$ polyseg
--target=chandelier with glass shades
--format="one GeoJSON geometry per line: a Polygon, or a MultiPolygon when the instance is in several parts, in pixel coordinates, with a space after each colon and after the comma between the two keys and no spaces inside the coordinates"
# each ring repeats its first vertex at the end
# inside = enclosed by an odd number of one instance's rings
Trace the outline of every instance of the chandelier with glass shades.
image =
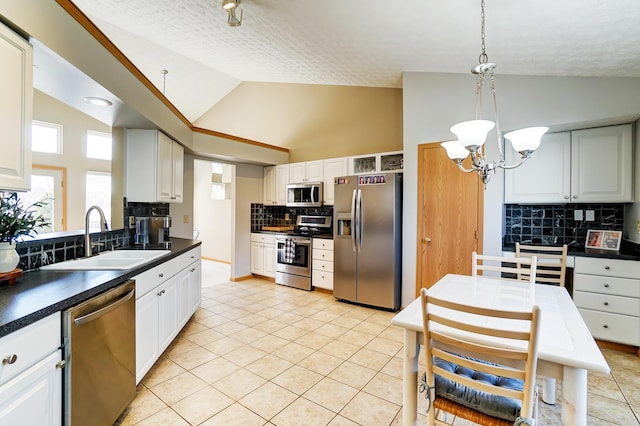
{"type": "Polygon", "coordinates": [[[543,135],[548,131],[548,127],[531,127],[513,131],[505,134],[504,137],[510,141],[513,149],[519,153],[521,157],[519,161],[512,165],[506,165],[503,152],[504,142],[499,123],[495,88],[494,71],[497,64],[489,62],[485,47],[485,1],[481,0],[481,53],[479,57],[479,64],[470,71],[476,75],[476,119],[455,124],[450,129],[459,139],[441,143],[446,150],[448,157],[456,163],[460,170],[468,172],[476,171],[486,187],[491,177],[499,168],[506,169],[516,168],[525,162],[539,146],[543,135]],[[489,80],[493,99],[495,122],[488,120],[481,119],[482,95],[482,89],[487,78],[489,80]],[[488,134],[495,126],[496,132],[499,157],[496,161],[490,161],[485,157],[483,148],[488,134]],[[465,168],[462,163],[471,154],[471,169],[465,168]]]}

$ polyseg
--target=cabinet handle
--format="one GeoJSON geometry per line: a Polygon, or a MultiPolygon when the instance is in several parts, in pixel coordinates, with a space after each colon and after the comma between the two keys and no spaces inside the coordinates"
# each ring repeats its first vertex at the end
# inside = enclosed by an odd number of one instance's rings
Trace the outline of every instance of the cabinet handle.
{"type": "Polygon", "coordinates": [[[608,302],[604,302],[604,306],[608,306],[610,304],[608,302]]]}
{"type": "Polygon", "coordinates": [[[158,293],[157,294],[158,296],[162,296],[165,292],[167,290],[162,289],[164,290],[162,290],[158,293]]]}
{"type": "Polygon", "coordinates": [[[568,199],[571,197],[567,196],[564,196],[564,199],[568,199]]]}
{"type": "Polygon", "coordinates": [[[606,288],[609,288],[611,286],[608,284],[604,284],[605,289],[606,288]]]}
{"type": "Polygon", "coordinates": [[[191,272],[195,272],[195,268],[193,268],[192,267],[191,272]]]}
{"type": "Polygon", "coordinates": [[[608,325],[604,324],[606,325],[603,325],[603,328],[608,329],[608,325]]]}
{"type": "Polygon", "coordinates": [[[6,355],[5,357],[2,362],[4,363],[2,364],[13,364],[17,361],[17,357],[18,358],[16,354],[6,355]]]}
{"type": "Polygon", "coordinates": [[[573,199],[577,199],[578,197],[579,196],[575,195],[574,194],[573,199]]]}
{"type": "Polygon", "coordinates": [[[606,270],[610,270],[610,266],[605,266],[604,269],[606,270]]]}
{"type": "Polygon", "coordinates": [[[161,272],[158,276],[160,277],[158,278],[163,278],[164,276],[163,272],[162,274],[161,272]]]}
{"type": "Polygon", "coordinates": [[[62,361],[58,361],[55,366],[57,369],[61,369],[65,367],[66,365],[66,361],[64,360],[60,360],[62,361]]]}

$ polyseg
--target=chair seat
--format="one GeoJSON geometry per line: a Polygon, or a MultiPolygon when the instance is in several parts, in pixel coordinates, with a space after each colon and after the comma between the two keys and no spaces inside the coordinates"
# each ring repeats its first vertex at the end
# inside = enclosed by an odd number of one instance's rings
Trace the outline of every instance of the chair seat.
{"type": "MultiPolygon", "coordinates": [[[[513,422],[520,416],[521,406],[521,401],[472,389],[459,383],[444,378],[436,374],[435,376],[436,396],[444,398],[488,415],[513,422]]],[[[521,391],[524,385],[523,381],[479,372],[435,357],[434,364],[446,370],[469,378],[496,386],[521,391]]]]}

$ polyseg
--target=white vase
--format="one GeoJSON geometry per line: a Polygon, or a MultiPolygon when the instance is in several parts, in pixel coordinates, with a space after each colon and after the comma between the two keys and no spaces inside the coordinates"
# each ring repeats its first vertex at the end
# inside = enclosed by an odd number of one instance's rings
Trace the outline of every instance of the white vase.
{"type": "Polygon", "coordinates": [[[16,246],[14,242],[0,242],[0,273],[10,272],[14,270],[18,264],[20,259],[18,254],[15,248],[16,246]]]}

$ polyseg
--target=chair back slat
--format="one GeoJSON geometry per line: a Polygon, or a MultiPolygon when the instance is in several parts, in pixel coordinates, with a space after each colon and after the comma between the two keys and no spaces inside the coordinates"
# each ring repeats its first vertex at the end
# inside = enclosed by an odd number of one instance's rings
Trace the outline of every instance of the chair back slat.
{"type": "Polygon", "coordinates": [[[516,243],[516,258],[530,258],[534,256],[537,258],[537,265],[535,282],[565,286],[567,254],[568,249],[566,244],[562,246],[546,246],[528,245],[516,243]]]}
{"type": "Polygon", "coordinates": [[[477,276],[489,271],[500,273],[500,278],[510,278],[535,283],[538,264],[537,256],[517,257],[508,257],[485,255],[478,254],[474,251],[472,254],[472,275],[477,276]]]}

